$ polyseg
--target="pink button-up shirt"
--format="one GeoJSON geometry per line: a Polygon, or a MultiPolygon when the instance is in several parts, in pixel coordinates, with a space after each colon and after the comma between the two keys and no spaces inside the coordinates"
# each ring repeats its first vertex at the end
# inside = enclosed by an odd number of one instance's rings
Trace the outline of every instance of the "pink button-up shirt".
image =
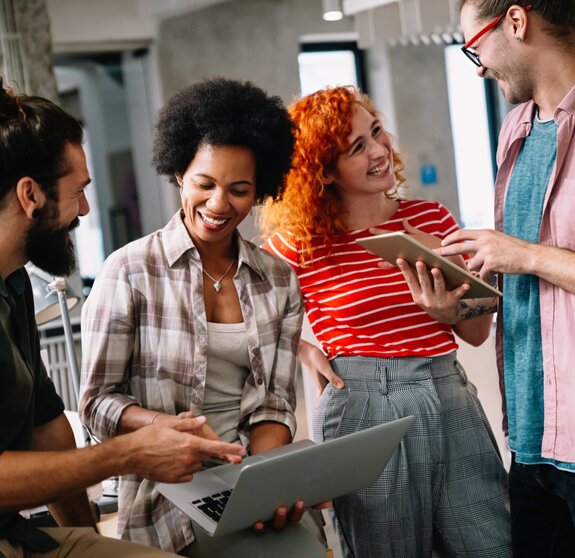
{"type": "MultiPolygon", "coordinates": [[[[541,456],[565,462],[575,463],[575,295],[540,278],[540,298],[544,380],[544,430],[541,456]]],[[[539,240],[541,245],[555,246],[575,251],[575,86],[556,108],[554,119],[558,126],[558,140],[557,161],[546,190],[539,240]]],[[[501,130],[497,157],[499,170],[496,182],[495,197],[495,225],[498,230],[503,230],[503,217],[507,190],[514,167],[525,137],[530,133],[535,107],[534,102],[527,102],[514,109],[507,117],[501,130]]],[[[503,386],[503,335],[502,312],[498,314],[497,356],[501,382],[503,386]]]]}

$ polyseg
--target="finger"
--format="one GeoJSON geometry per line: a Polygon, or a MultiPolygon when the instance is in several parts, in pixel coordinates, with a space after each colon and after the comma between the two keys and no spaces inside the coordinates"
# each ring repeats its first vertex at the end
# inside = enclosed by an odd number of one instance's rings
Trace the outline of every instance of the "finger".
{"type": "Polygon", "coordinates": [[[226,454],[220,457],[227,462],[233,464],[240,464],[242,461],[242,456],[238,455],[230,454],[226,454]]]}
{"type": "Polygon", "coordinates": [[[275,530],[280,530],[284,528],[288,517],[287,508],[284,506],[280,506],[275,512],[272,524],[275,530]]]}
{"type": "Polygon", "coordinates": [[[245,456],[245,448],[239,444],[233,444],[220,441],[207,440],[196,436],[195,441],[195,450],[205,454],[208,456],[219,456],[230,455],[245,456]]]}
{"type": "Polygon", "coordinates": [[[207,422],[206,422],[200,432],[201,436],[207,439],[214,440],[219,440],[220,438],[207,422]]]}
{"type": "Polygon", "coordinates": [[[449,245],[444,245],[445,239],[442,242],[442,246],[436,250],[440,255],[445,257],[461,255],[466,254],[475,254],[479,249],[478,245],[474,242],[466,242],[456,243],[449,245]]]}
{"type": "Polygon", "coordinates": [[[331,500],[324,502],[312,506],[313,509],[319,509],[317,510],[325,509],[329,509],[333,507],[333,504],[331,500]]]}
{"type": "Polygon", "coordinates": [[[446,291],[446,287],[444,278],[443,274],[439,268],[432,268],[430,273],[431,273],[433,280],[433,284],[435,293],[439,296],[444,295],[446,291]]]}
{"type": "Polygon", "coordinates": [[[293,524],[298,523],[302,518],[305,511],[305,505],[303,500],[298,500],[294,505],[291,510],[288,517],[289,522],[293,524]]]}
{"type": "Polygon", "coordinates": [[[430,277],[430,271],[425,263],[418,261],[415,266],[416,267],[417,275],[422,291],[426,293],[432,293],[432,285],[430,277]]]}
{"type": "Polygon", "coordinates": [[[457,299],[461,299],[470,289],[471,287],[468,283],[464,283],[458,287],[452,291],[451,290],[451,295],[457,298],[457,299]]]}
{"type": "Polygon", "coordinates": [[[408,219],[403,219],[402,224],[405,229],[409,234],[413,234],[421,232],[421,231],[410,223],[408,219]]]}
{"type": "Polygon", "coordinates": [[[205,416],[201,416],[194,418],[186,418],[179,415],[186,415],[190,412],[184,412],[179,414],[177,418],[178,422],[171,425],[174,429],[184,432],[192,433],[203,438],[208,440],[219,441],[219,437],[207,423],[207,420],[205,416]]]}
{"type": "Polygon", "coordinates": [[[223,464],[229,463],[234,464],[240,464],[243,460],[242,456],[232,454],[228,454],[216,455],[209,456],[212,460],[219,461],[223,464]]]}
{"type": "Polygon", "coordinates": [[[395,231],[389,230],[381,228],[374,227],[370,227],[372,228],[369,228],[369,232],[374,235],[378,235],[385,234],[393,232],[397,232],[395,231]]]}
{"type": "Polygon", "coordinates": [[[476,240],[479,236],[481,232],[480,230],[466,229],[460,229],[450,234],[443,239],[441,243],[442,246],[446,246],[451,245],[455,243],[460,243],[465,241],[469,241],[476,240]]]}
{"type": "Polygon", "coordinates": [[[177,420],[173,424],[169,425],[176,430],[183,432],[195,433],[202,429],[206,422],[206,416],[201,416],[193,418],[181,418],[178,414],[177,420]]]}
{"type": "Polygon", "coordinates": [[[336,389],[341,390],[345,387],[345,384],[343,380],[337,375],[332,371],[329,375],[329,381],[336,389]]]}
{"type": "Polygon", "coordinates": [[[485,274],[489,273],[493,270],[488,269],[484,264],[484,259],[480,254],[476,254],[466,262],[468,269],[473,273],[478,274],[484,270],[485,274]]]}
{"type": "Polygon", "coordinates": [[[343,381],[333,370],[330,365],[329,367],[324,367],[319,370],[321,374],[327,381],[333,385],[338,389],[343,389],[345,385],[343,381]]]}
{"type": "MultiPolygon", "coordinates": [[[[146,477],[150,480],[157,482],[175,483],[179,483],[190,482],[193,478],[193,474],[187,472],[186,474],[178,475],[173,475],[169,477],[161,474],[155,475],[152,474],[146,477]]],[[[192,472],[198,472],[197,471],[192,472]]]]}
{"type": "Polygon", "coordinates": [[[397,267],[398,266],[390,262],[383,260],[385,261],[380,262],[377,264],[379,268],[386,269],[396,269],[397,267]]]}
{"type": "Polygon", "coordinates": [[[397,264],[402,272],[408,286],[413,296],[415,297],[421,294],[421,286],[415,271],[406,261],[402,259],[398,259],[397,264]]]}

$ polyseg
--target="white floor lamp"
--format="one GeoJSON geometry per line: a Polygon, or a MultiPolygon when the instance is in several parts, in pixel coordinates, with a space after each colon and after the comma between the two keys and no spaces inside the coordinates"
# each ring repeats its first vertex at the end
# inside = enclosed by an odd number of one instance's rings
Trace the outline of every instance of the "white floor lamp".
{"type": "Polygon", "coordinates": [[[32,285],[34,300],[36,321],[39,326],[61,317],[64,333],[68,363],[77,404],[79,403],[80,387],[80,373],[74,343],[69,311],[79,303],[79,298],[69,287],[63,277],[53,277],[35,266],[28,264],[27,269],[32,285]]]}

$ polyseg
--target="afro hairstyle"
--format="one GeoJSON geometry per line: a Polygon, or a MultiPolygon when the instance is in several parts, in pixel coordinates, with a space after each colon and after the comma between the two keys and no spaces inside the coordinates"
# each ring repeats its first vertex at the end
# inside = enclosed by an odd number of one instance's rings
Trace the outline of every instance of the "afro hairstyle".
{"type": "Polygon", "coordinates": [[[239,146],[252,150],[256,163],[256,201],[260,202],[268,196],[275,197],[282,186],[284,177],[290,169],[294,142],[291,119],[282,101],[278,96],[271,96],[250,82],[242,82],[219,77],[205,80],[187,87],[174,95],[160,111],[156,127],[152,162],[158,174],[168,176],[173,185],[177,185],[176,175],[183,175],[200,147],[204,145],[221,146],[239,146]]]}

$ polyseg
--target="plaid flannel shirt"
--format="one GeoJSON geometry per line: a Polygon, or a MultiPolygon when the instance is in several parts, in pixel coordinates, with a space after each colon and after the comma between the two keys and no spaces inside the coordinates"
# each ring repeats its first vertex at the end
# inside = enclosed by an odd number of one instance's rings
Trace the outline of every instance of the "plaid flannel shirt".
{"type": "MultiPolygon", "coordinates": [[[[207,323],[203,294],[203,276],[200,258],[178,212],[163,229],[131,243],[112,254],[107,260],[82,310],[82,364],[81,417],[93,434],[102,440],[116,435],[121,415],[128,406],[136,404],[148,409],[175,415],[194,406],[203,408],[207,363],[207,323]]],[[[237,233],[239,253],[237,271],[233,279],[246,326],[251,369],[241,398],[239,435],[246,446],[251,425],[263,421],[275,421],[286,425],[295,433],[295,381],[298,364],[296,356],[304,311],[298,282],[290,266],[245,240],[237,233]]],[[[120,492],[118,529],[121,537],[177,553],[193,541],[191,521],[158,493],[153,482],[128,474],[120,480],[120,492]]]]}

